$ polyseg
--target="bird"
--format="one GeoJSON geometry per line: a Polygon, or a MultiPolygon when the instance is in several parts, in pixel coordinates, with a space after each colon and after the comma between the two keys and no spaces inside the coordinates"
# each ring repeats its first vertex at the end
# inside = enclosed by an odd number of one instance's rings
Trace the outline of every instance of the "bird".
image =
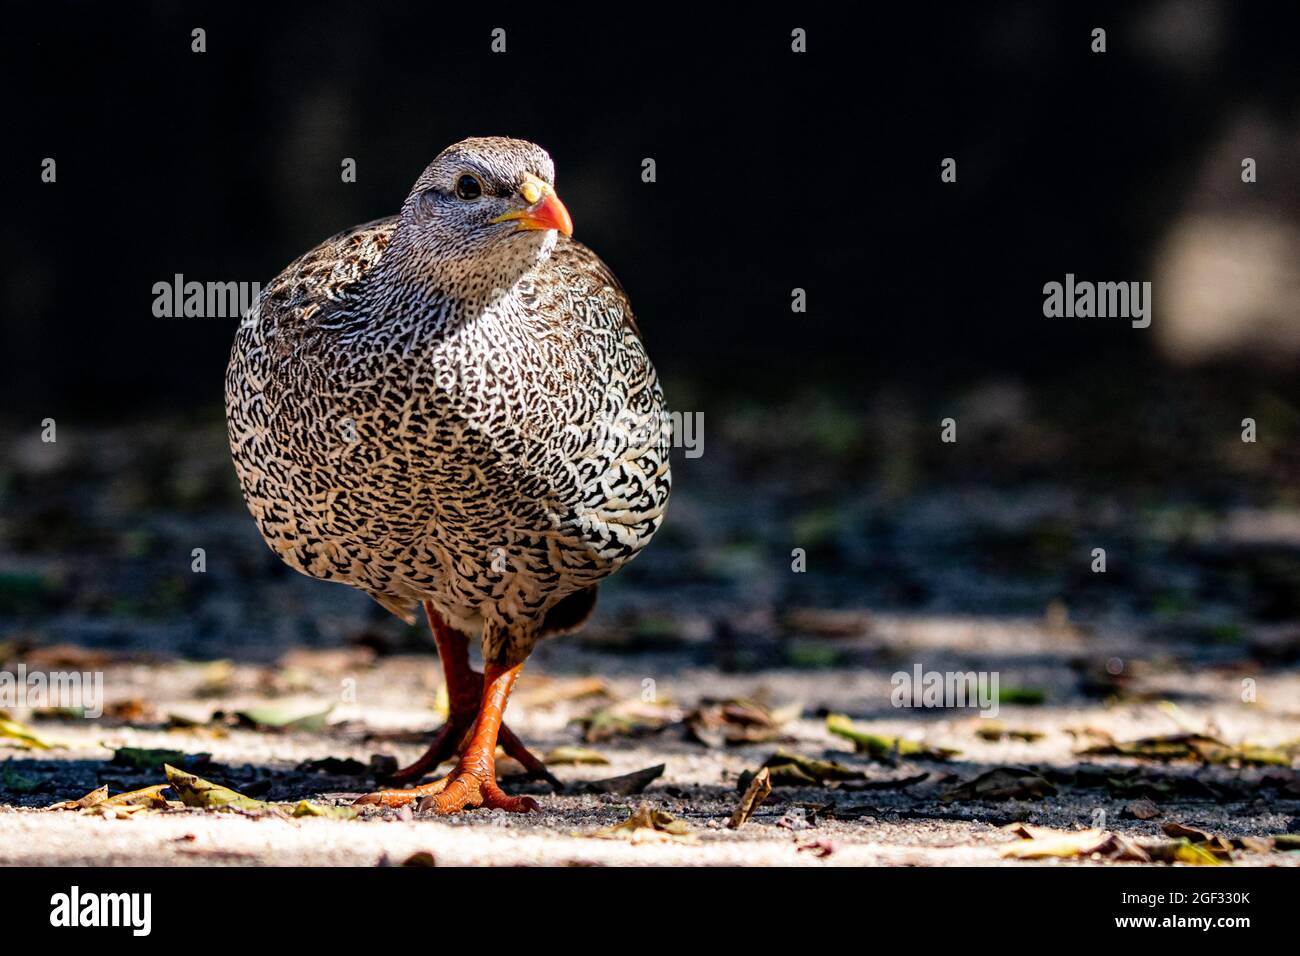
{"type": "Polygon", "coordinates": [[[238,325],[224,382],[230,451],[245,501],[265,542],[288,566],[314,578],[351,585],[412,625],[423,607],[442,663],[450,713],[423,756],[385,781],[396,786],[363,795],[357,803],[448,813],[478,807],[518,812],[541,809],[535,798],[506,795],[495,778],[497,745],[534,775],[557,782],[503,721],[507,698],[537,641],[572,632],[592,615],[600,582],[642,552],[664,520],[671,488],[671,417],[626,292],[606,263],[573,236],[572,218],[555,191],[555,165],[546,150],[528,141],[496,136],[467,138],[442,150],[418,177],[397,214],[344,230],[298,258],[265,287],[238,325]],[[455,768],[439,779],[409,787],[454,757],[455,768]],[[483,671],[470,667],[469,645],[479,639],[483,671]]]}

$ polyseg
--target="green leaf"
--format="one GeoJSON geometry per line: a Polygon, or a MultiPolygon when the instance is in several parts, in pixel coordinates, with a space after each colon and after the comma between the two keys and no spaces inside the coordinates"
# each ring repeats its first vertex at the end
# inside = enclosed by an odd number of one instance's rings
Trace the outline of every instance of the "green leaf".
{"type": "Polygon", "coordinates": [[[543,757],[543,763],[549,765],[606,765],[610,763],[609,759],[604,755],[592,749],[574,746],[560,746],[552,750],[543,757]]]}
{"type": "Polygon", "coordinates": [[[6,716],[0,716],[0,738],[18,741],[18,745],[31,749],[45,750],[51,749],[60,745],[45,741],[36,735],[30,727],[6,716]]]}
{"type": "Polygon", "coordinates": [[[884,737],[872,734],[856,726],[850,718],[841,714],[831,714],[826,717],[826,728],[831,733],[853,741],[858,752],[864,753],[877,760],[892,760],[894,755],[924,759],[947,760],[954,756],[959,755],[961,751],[944,748],[930,748],[917,742],[900,737],[884,737]]]}
{"type": "Polygon", "coordinates": [[[335,819],[355,819],[358,815],[358,811],[350,806],[328,805],[302,800],[295,805],[291,813],[292,817],[319,817],[335,819]]]}
{"type": "Polygon", "coordinates": [[[1206,866],[1223,866],[1225,862],[1204,846],[1196,844],[1187,839],[1183,839],[1142,844],[1143,849],[1155,860],[1166,862],[1177,862],[1191,865],[1206,866]]]}
{"type": "Polygon", "coordinates": [[[184,806],[222,810],[259,810],[273,808],[273,804],[251,798],[225,787],[217,785],[167,764],[164,768],[169,783],[179,796],[184,806]]]}
{"type": "Polygon", "coordinates": [[[271,706],[250,709],[236,712],[237,718],[258,728],[315,733],[321,732],[327,725],[327,719],[333,708],[332,704],[323,711],[304,713],[281,707],[271,706]]]}

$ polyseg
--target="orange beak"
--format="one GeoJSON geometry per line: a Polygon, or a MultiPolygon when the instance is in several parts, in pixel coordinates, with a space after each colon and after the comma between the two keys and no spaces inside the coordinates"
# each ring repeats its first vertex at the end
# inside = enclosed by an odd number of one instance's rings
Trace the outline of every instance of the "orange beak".
{"type": "Polygon", "coordinates": [[[572,235],[573,225],[569,212],[549,184],[534,176],[527,175],[519,193],[529,205],[525,208],[507,213],[493,219],[493,223],[515,221],[517,230],[555,229],[567,237],[572,235]]]}

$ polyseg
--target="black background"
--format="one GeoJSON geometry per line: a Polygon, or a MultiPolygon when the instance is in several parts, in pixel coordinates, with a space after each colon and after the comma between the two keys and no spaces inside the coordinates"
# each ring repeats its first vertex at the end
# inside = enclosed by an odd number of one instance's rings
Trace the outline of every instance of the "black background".
{"type": "Polygon", "coordinates": [[[838,382],[846,393],[891,378],[922,386],[1006,369],[1033,382],[1085,361],[1116,377],[1152,363],[1152,336],[1133,333],[1124,322],[1052,322],[1042,317],[1042,283],[1072,272],[1112,279],[1149,279],[1151,250],[1231,107],[1247,102],[1267,117],[1294,118],[1299,84],[1296,5],[1208,4],[1218,38],[1215,56],[1180,63],[1177,41],[1159,57],[1141,45],[1153,6],[1034,3],[889,8],[800,5],[783,9],[634,6],[596,10],[529,5],[324,3],[296,9],[230,4],[48,4],[5,13],[6,114],[3,323],[6,409],[76,408],[99,413],[218,404],[234,320],[154,318],[152,285],[178,273],[202,281],[267,281],[297,255],[341,228],[394,212],[421,170],[442,147],[467,135],[500,134],[532,139],[551,151],[578,236],[610,263],[628,288],[660,372],[718,389],[780,390],[811,379],[838,382]],[[1109,53],[1089,53],[1091,27],[1108,27],[1109,53]],[[942,157],[959,159],[958,184],[939,182],[942,157]],[[808,54],[790,53],[791,27],[808,30],[808,54]],[[790,289],[807,289],[809,313],[791,314],[790,289]],[[44,156],[58,160],[57,184],[39,182],[44,156]],[[490,53],[490,31],[507,29],[508,53],[490,53]],[[207,53],[190,52],[192,27],[207,29],[207,53]],[[342,158],[357,159],[358,182],[340,182],[342,158]],[[658,182],[641,182],[641,159],[657,160],[658,182]]]}

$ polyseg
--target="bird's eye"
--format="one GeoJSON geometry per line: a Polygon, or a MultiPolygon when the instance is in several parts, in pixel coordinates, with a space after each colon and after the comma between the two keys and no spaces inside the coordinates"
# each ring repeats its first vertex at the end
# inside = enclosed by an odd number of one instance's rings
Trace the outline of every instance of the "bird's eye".
{"type": "Polygon", "coordinates": [[[455,185],[455,193],[457,197],[463,200],[474,200],[480,197],[483,191],[479,180],[470,174],[465,174],[460,176],[455,185]]]}

